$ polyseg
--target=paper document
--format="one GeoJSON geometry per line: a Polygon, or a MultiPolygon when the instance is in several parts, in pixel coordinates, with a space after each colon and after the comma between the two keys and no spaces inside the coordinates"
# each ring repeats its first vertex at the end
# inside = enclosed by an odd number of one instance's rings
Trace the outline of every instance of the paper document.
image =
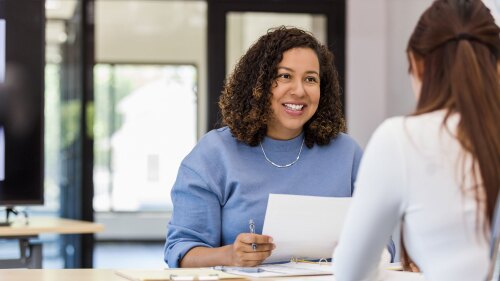
{"type": "MultiPolygon", "coordinates": [[[[290,263],[276,264],[263,264],[256,267],[246,267],[224,266],[218,266],[214,268],[228,273],[255,278],[264,277],[281,277],[304,276],[315,276],[319,277],[321,275],[334,275],[334,270],[331,262],[288,262],[290,263]]],[[[394,264],[385,265],[383,272],[385,276],[402,276],[398,273],[391,273],[386,271],[402,270],[398,263],[392,263],[394,264]]],[[[423,280],[420,275],[410,275],[417,280],[423,280]]],[[[330,276],[330,281],[335,280],[330,276]]],[[[398,280],[396,277],[390,280],[398,280]]],[[[405,278],[400,280],[406,280],[405,278]]],[[[412,278],[407,280],[413,280],[412,278]]]]}
{"type": "Polygon", "coordinates": [[[271,236],[276,247],[269,258],[264,261],[267,263],[289,261],[293,258],[299,259],[316,260],[324,258],[331,258],[334,249],[339,239],[341,230],[352,198],[343,198],[310,196],[290,195],[270,194],[263,229],[263,234],[271,236]]]}
{"type": "Polygon", "coordinates": [[[228,273],[211,269],[205,268],[174,268],[176,269],[152,270],[119,270],[115,271],[115,274],[129,280],[136,281],[152,281],[181,280],[211,280],[234,279],[247,279],[239,275],[235,275],[228,273]]]}
{"type": "Polygon", "coordinates": [[[265,264],[254,267],[232,267],[230,266],[216,267],[225,272],[233,274],[251,277],[275,277],[298,276],[306,276],[329,275],[333,275],[333,270],[331,263],[325,262],[318,263],[318,262],[313,263],[295,262],[288,262],[290,263],[278,264],[265,264]]]}

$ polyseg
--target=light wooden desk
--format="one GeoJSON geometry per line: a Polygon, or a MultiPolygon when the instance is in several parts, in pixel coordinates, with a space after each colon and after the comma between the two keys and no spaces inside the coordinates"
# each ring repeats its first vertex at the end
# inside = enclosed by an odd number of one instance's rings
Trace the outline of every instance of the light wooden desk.
{"type": "Polygon", "coordinates": [[[15,221],[11,226],[4,226],[0,227],[0,237],[11,236],[31,236],[46,233],[71,234],[98,233],[104,229],[103,225],[90,222],[59,218],[49,217],[31,217],[28,224],[25,224],[24,221],[20,220],[15,221]]]}
{"type": "MultiPolygon", "coordinates": [[[[125,281],[127,280],[115,274],[115,270],[109,269],[61,269],[57,270],[45,269],[0,269],[0,280],[19,281],[69,281],[125,281]]],[[[402,272],[388,271],[386,275],[385,281],[425,281],[420,274],[402,272]]],[[[335,281],[336,280],[334,276],[328,275],[330,276],[289,277],[277,278],[260,278],[246,279],[255,281],[258,280],[263,281],[308,280],[331,281],[335,281]]]]}
{"type": "Polygon", "coordinates": [[[0,268],[41,268],[42,262],[42,244],[30,244],[30,239],[36,238],[41,234],[51,233],[62,234],[76,234],[97,233],[104,229],[103,225],[91,222],[49,217],[30,217],[27,225],[24,220],[16,220],[12,225],[0,227],[0,238],[11,239],[15,239],[19,241],[21,257],[18,259],[8,259],[0,260],[0,268]]]}

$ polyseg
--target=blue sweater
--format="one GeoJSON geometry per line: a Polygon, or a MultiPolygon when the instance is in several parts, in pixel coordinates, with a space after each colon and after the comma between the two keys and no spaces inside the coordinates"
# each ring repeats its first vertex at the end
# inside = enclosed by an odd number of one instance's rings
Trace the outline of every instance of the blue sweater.
{"type": "MultiPolygon", "coordinates": [[[[228,128],[224,127],[207,133],[183,161],[179,169],[177,178],[171,193],[174,209],[169,225],[165,250],[165,260],[171,268],[179,267],[179,262],[190,249],[197,246],[218,247],[233,243],[238,234],[249,232],[248,224],[249,218],[255,221],[256,232],[261,235],[269,193],[338,197],[350,197],[353,191],[353,185],[362,153],[355,141],[345,134],[338,135],[329,145],[323,146],[314,145],[310,150],[304,145],[299,161],[287,168],[278,168],[272,165],[265,159],[260,146],[252,147],[235,139],[228,128]]],[[[286,164],[294,161],[300,149],[303,138],[302,134],[292,140],[282,141],[265,138],[262,143],[264,149],[269,159],[278,164],[286,164]]]]}

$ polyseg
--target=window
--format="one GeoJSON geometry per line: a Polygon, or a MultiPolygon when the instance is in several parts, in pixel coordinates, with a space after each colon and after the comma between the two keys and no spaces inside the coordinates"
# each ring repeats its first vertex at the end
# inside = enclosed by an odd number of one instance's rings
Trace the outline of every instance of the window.
{"type": "Polygon", "coordinates": [[[170,189],[174,183],[180,163],[194,146],[197,138],[196,126],[197,110],[197,69],[191,65],[103,64],[98,64],[94,70],[95,92],[94,145],[94,210],[99,211],[171,211],[170,189]]]}

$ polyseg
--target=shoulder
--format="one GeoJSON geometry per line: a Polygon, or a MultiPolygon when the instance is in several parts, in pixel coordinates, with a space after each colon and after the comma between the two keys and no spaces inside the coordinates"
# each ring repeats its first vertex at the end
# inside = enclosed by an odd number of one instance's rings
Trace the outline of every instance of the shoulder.
{"type": "Polygon", "coordinates": [[[214,129],[205,134],[199,141],[196,147],[204,148],[205,147],[213,147],[219,145],[226,144],[231,144],[236,142],[236,139],[232,136],[231,131],[228,127],[221,127],[223,128],[214,129]]]}
{"type": "Polygon", "coordinates": [[[347,134],[343,133],[339,133],[330,143],[330,144],[326,146],[327,148],[328,149],[342,151],[351,151],[356,153],[360,153],[362,150],[358,143],[350,136],[347,134]]]}
{"type": "MultiPolygon", "coordinates": [[[[389,128],[398,129],[403,128],[407,131],[418,131],[424,129],[439,129],[443,124],[446,114],[446,110],[438,110],[431,112],[413,116],[403,116],[393,117],[386,120],[382,123],[380,127],[389,128]]],[[[451,114],[447,121],[447,124],[453,126],[458,122],[459,118],[458,114],[451,114]]]]}
{"type": "Polygon", "coordinates": [[[189,166],[195,166],[204,165],[208,162],[214,164],[219,161],[221,161],[224,155],[236,150],[236,147],[241,144],[233,137],[229,128],[227,127],[223,127],[221,128],[212,130],[205,134],[198,142],[191,152],[187,155],[182,164],[189,166]]]}
{"type": "Polygon", "coordinates": [[[450,130],[443,130],[443,124],[446,113],[445,111],[441,110],[414,116],[403,116],[393,117],[386,120],[377,128],[372,137],[375,140],[379,139],[389,143],[393,143],[398,142],[414,144],[419,143],[426,143],[430,140],[434,140],[435,138],[443,133],[454,132],[459,119],[459,115],[451,115],[447,121],[445,126],[450,130]]]}
{"type": "Polygon", "coordinates": [[[375,148],[380,149],[381,146],[387,148],[394,148],[395,143],[401,141],[401,137],[405,135],[405,125],[408,117],[402,116],[395,116],[397,117],[392,117],[385,120],[379,125],[373,133],[366,147],[366,151],[372,150],[375,148]]]}
{"type": "Polygon", "coordinates": [[[403,116],[395,116],[397,117],[392,117],[385,120],[379,125],[373,134],[372,138],[376,136],[378,137],[383,136],[388,136],[395,133],[400,132],[404,127],[405,122],[406,124],[407,117],[403,116]]]}
{"type": "Polygon", "coordinates": [[[410,116],[405,118],[405,129],[411,133],[418,134],[422,133],[427,134],[438,135],[440,130],[446,127],[450,132],[454,132],[460,120],[459,114],[455,113],[451,114],[447,119],[445,125],[445,120],[447,112],[444,110],[439,110],[431,112],[414,116],[410,116]]]}
{"type": "Polygon", "coordinates": [[[356,141],[350,136],[344,133],[339,133],[335,138],[331,140],[329,144],[323,145],[315,145],[312,149],[312,151],[315,151],[319,154],[316,154],[318,158],[336,159],[341,162],[345,163],[349,163],[349,161],[353,161],[356,163],[358,163],[363,153],[362,149],[356,141]]]}
{"type": "Polygon", "coordinates": [[[350,136],[348,134],[344,133],[339,133],[332,141],[332,142],[334,145],[343,146],[348,146],[359,147],[358,143],[350,136]]]}

